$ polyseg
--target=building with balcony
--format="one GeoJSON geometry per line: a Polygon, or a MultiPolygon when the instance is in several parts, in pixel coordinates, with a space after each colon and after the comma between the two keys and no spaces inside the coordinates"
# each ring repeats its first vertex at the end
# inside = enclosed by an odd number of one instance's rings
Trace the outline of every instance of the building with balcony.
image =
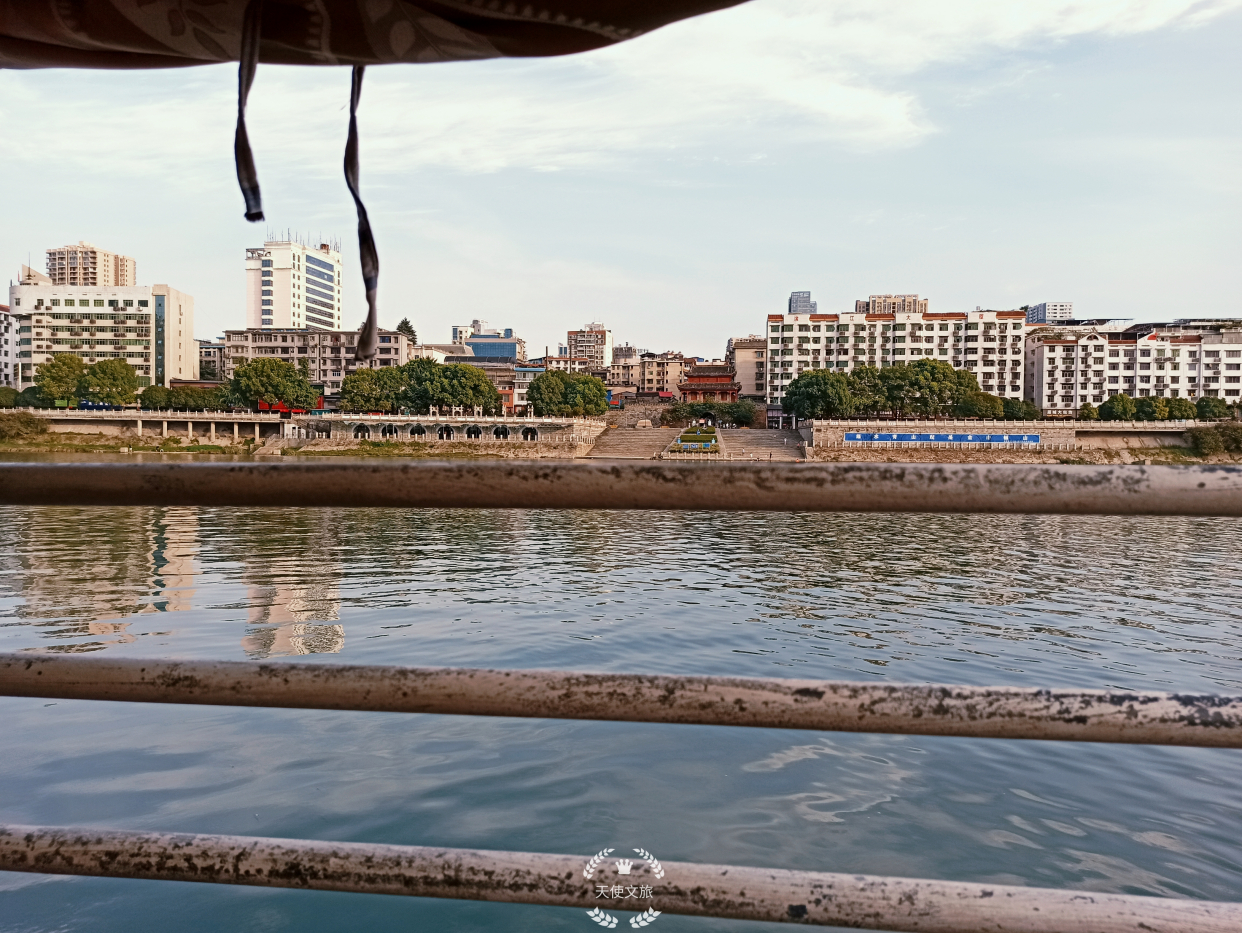
{"type": "Polygon", "coordinates": [[[9,305],[0,305],[0,386],[16,388],[15,377],[16,346],[18,337],[17,332],[18,327],[15,317],[11,314],[9,305]]]}
{"type": "Polygon", "coordinates": [[[342,330],[343,317],[341,292],[342,258],[338,247],[324,243],[316,247],[292,240],[265,241],[263,247],[246,249],[246,328],[342,330]]]}
{"type": "MultiPolygon", "coordinates": [[[[224,331],[224,366],[221,378],[231,379],[237,367],[258,358],[275,357],[299,366],[304,361],[311,382],[323,384],[329,395],[339,392],[342,379],[362,368],[377,368],[401,365],[410,360],[428,355],[401,334],[383,329],[379,330],[377,356],[369,361],[358,361],[355,356],[359,331],[326,331],[300,328],[280,329],[263,327],[224,331]]],[[[444,354],[435,354],[443,361],[444,354]]]]}
{"type": "Polygon", "coordinates": [[[585,358],[590,360],[589,370],[607,370],[613,362],[613,341],[612,332],[601,323],[590,323],[581,329],[567,333],[566,355],[573,358],[585,358]]]}
{"type": "Polygon", "coordinates": [[[867,300],[857,300],[855,304],[855,312],[865,314],[924,314],[928,312],[928,299],[920,299],[917,294],[907,295],[889,295],[871,295],[867,300]]]}
{"type": "Polygon", "coordinates": [[[1207,321],[1180,320],[1168,323],[1132,323],[1127,320],[1072,321],[1032,328],[1026,338],[1027,399],[1040,407],[1047,416],[1073,416],[1084,402],[1097,406],[1109,397],[1122,393],[1132,397],[1184,398],[1193,401],[1205,396],[1222,398],[1231,403],[1242,401],[1242,319],[1207,321]]]}
{"type": "Polygon", "coordinates": [[[1069,321],[1074,319],[1073,302],[1043,302],[1039,304],[1026,307],[1026,320],[1028,324],[1046,324],[1069,321]]]}
{"type": "Polygon", "coordinates": [[[659,397],[660,392],[676,400],[679,396],[679,386],[684,380],[686,370],[693,360],[688,360],[680,353],[668,351],[661,353],[644,353],[639,358],[638,380],[637,393],[659,397]]]}
{"type": "Polygon", "coordinates": [[[732,366],[741,387],[740,398],[758,401],[767,399],[766,381],[767,361],[767,338],[762,335],[751,334],[746,337],[730,338],[726,348],[725,361],[732,366]]]}
{"type": "Polygon", "coordinates": [[[170,379],[194,380],[199,378],[199,352],[194,337],[194,298],[167,285],[117,287],[49,285],[47,276],[31,272],[9,288],[9,305],[18,331],[13,388],[23,389],[33,385],[38,366],[59,354],[76,354],[88,365],[107,359],[123,359],[134,369],[140,387],[168,384],[170,379]]]}
{"type": "Polygon", "coordinates": [[[226,344],[223,337],[217,340],[196,340],[199,353],[199,378],[206,380],[222,380],[224,371],[224,353],[226,344]]]}
{"type": "Polygon", "coordinates": [[[1024,312],[983,310],[937,313],[918,311],[875,313],[857,311],[838,314],[774,314],[768,316],[767,402],[778,406],[790,382],[803,372],[822,368],[845,373],[862,366],[883,367],[933,358],[974,373],[983,391],[1003,397],[1022,398],[1024,389],[1023,342],[1024,312]]]}
{"type": "Polygon", "coordinates": [[[137,285],[136,259],[101,249],[84,240],[78,244],[46,250],[47,276],[54,285],[106,286],[132,287],[137,285]]]}

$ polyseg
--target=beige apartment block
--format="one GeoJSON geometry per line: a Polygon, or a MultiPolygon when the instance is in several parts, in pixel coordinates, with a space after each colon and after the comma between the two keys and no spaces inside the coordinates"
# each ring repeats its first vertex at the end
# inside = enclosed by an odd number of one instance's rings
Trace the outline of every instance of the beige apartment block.
{"type": "Polygon", "coordinates": [[[394,331],[380,329],[377,356],[369,361],[357,361],[355,355],[359,331],[327,331],[300,329],[275,329],[262,327],[225,331],[224,378],[231,378],[237,367],[258,358],[277,357],[298,366],[304,360],[310,379],[331,391],[340,389],[342,379],[362,368],[377,368],[401,365],[414,358],[445,358],[443,354],[435,352],[421,352],[424,348],[414,345],[405,336],[394,331]]]}
{"type": "Polygon", "coordinates": [[[590,360],[589,370],[607,370],[613,362],[613,333],[601,323],[590,323],[581,329],[567,332],[567,356],[574,358],[585,358],[590,360]]]}
{"type": "Polygon", "coordinates": [[[686,360],[682,354],[671,352],[660,353],[644,353],[639,357],[638,391],[642,393],[663,392],[671,393],[673,397],[680,398],[679,385],[685,381],[685,373],[694,360],[686,360]]]}
{"type": "Polygon", "coordinates": [[[343,327],[342,294],[342,258],[340,252],[329,244],[314,246],[291,240],[266,241],[263,247],[246,249],[246,328],[279,330],[308,328],[338,332],[343,327]]]}
{"type": "Polygon", "coordinates": [[[13,385],[23,389],[33,384],[38,366],[59,354],[75,354],[89,364],[108,359],[123,359],[134,368],[140,386],[167,385],[170,379],[196,380],[199,376],[199,349],[194,337],[194,297],[165,285],[122,287],[93,287],[49,285],[29,277],[9,289],[10,306],[18,325],[17,377],[13,385]]]}
{"type": "Polygon", "coordinates": [[[874,314],[885,314],[906,313],[925,314],[928,310],[928,299],[920,299],[917,294],[907,295],[871,295],[867,300],[857,300],[855,306],[855,313],[874,314]]]}
{"type": "Polygon", "coordinates": [[[77,244],[46,250],[47,274],[54,285],[105,286],[131,287],[136,285],[136,259],[101,249],[86,241],[77,244]]]}
{"type": "Polygon", "coordinates": [[[762,335],[752,334],[746,337],[730,338],[727,344],[725,360],[733,369],[740,386],[740,397],[755,400],[766,400],[767,338],[762,335]]]}

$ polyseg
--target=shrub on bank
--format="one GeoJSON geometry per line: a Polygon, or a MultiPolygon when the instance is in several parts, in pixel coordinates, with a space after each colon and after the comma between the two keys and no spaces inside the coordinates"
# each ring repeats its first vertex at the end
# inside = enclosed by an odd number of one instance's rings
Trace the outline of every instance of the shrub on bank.
{"type": "Polygon", "coordinates": [[[0,440],[8,440],[45,434],[48,430],[48,424],[46,420],[33,415],[28,412],[17,411],[0,413],[0,440]]]}

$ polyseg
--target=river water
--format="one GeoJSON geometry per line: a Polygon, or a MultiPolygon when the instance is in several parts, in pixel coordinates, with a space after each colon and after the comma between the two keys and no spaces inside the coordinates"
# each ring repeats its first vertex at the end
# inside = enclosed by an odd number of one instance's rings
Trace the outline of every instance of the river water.
{"type": "MultiPolygon", "coordinates": [[[[1227,692],[1242,691],[1239,537],[1236,521],[1217,519],[490,511],[0,508],[0,651],[109,652],[112,656],[297,660],[803,677],[857,680],[1227,692]]],[[[645,847],[658,858],[978,881],[1222,900],[1242,900],[1242,755],[1236,751],[882,736],[678,726],[1,699],[0,812],[4,821],[577,853],[645,847]]],[[[6,931],[299,930],[585,931],[596,928],[582,910],[121,880],[0,875],[0,928],[6,931]]],[[[657,930],[764,930],[765,925],[662,916],[657,930]]]]}

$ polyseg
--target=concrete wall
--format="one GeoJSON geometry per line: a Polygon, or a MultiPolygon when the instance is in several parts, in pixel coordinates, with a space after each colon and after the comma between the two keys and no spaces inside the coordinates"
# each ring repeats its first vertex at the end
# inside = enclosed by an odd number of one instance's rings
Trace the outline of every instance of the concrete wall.
{"type": "Polygon", "coordinates": [[[1065,419],[1021,422],[1017,421],[947,420],[919,421],[862,420],[858,421],[818,421],[800,426],[800,431],[815,447],[841,445],[846,432],[956,433],[1016,433],[1039,434],[1041,444],[1070,445],[1106,449],[1165,447],[1186,447],[1185,431],[1198,425],[1196,421],[1136,422],[1090,422],[1065,419]]]}

